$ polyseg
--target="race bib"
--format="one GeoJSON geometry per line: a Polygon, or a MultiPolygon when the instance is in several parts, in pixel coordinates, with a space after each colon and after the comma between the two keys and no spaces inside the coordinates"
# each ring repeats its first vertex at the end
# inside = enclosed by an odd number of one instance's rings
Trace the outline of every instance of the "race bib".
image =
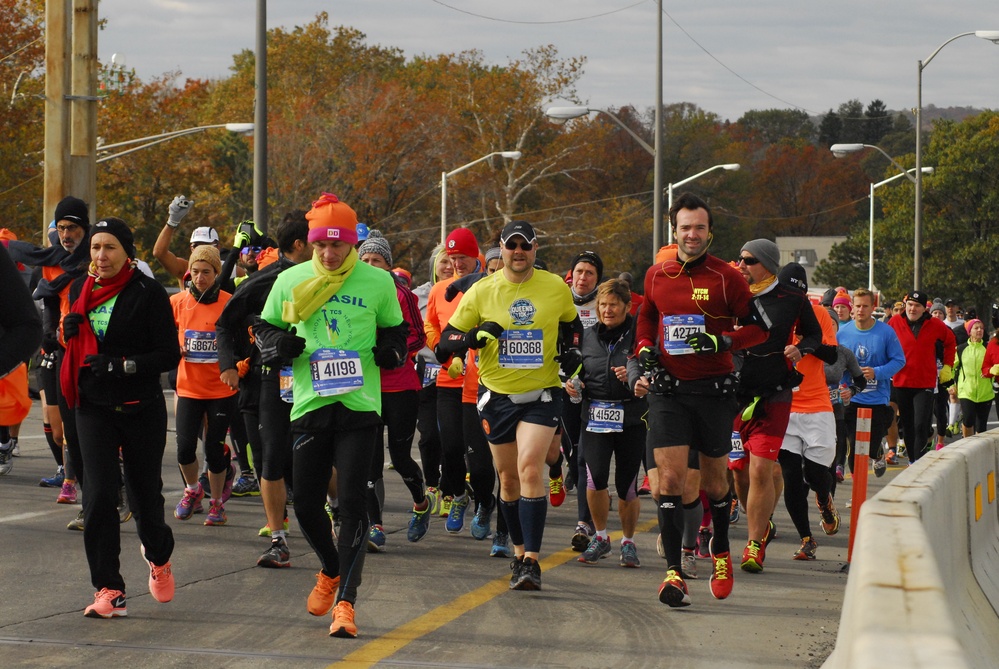
{"type": "Polygon", "coordinates": [[[695,334],[705,332],[705,323],[703,314],[696,315],[678,315],[670,316],[664,315],[662,319],[663,327],[663,348],[665,353],[671,355],[682,355],[694,353],[693,349],[686,343],[686,339],[695,334]]]}
{"type": "Polygon", "coordinates": [[[441,365],[433,362],[427,362],[424,369],[422,383],[422,387],[426,388],[436,383],[437,377],[441,369],[441,365]]]}
{"type": "Polygon", "coordinates": [[[522,330],[514,329],[507,329],[498,338],[499,352],[498,362],[500,367],[516,369],[536,369],[541,367],[543,363],[543,331],[539,329],[522,330]]]}
{"type": "Polygon", "coordinates": [[[186,354],[185,359],[190,363],[197,363],[202,364],[218,362],[218,353],[216,335],[215,331],[205,331],[185,330],[184,334],[186,354]]]}
{"type": "Polygon", "coordinates": [[[592,433],[616,433],[623,432],[624,410],[623,402],[592,400],[589,406],[589,418],[586,430],[592,433]]]}
{"type": "Polygon", "coordinates": [[[337,349],[318,349],[310,357],[310,364],[313,390],[320,397],[334,396],[351,392],[363,386],[364,382],[361,361],[357,352],[337,349]]]}
{"type": "Polygon", "coordinates": [[[745,458],[745,453],[740,432],[736,431],[732,431],[731,436],[731,443],[732,447],[728,457],[730,461],[737,461],[745,458]]]}
{"type": "Polygon", "coordinates": [[[293,391],[293,372],[291,366],[282,366],[279,371],[279,395],[281,400],[287,403],[292,404],[294,400],[293,391]]]}
{"type": "Polygon", "coordinates": [[[878,386],[878,382],[876,378],[867,379],[865,388],[860,392],[871,392],[876,391],[878,386]]]}
{"type": "Polygon", "coordinates": [[[583,307],[585,308],[577,308],[578,315],[584,328],[593,327],[598,321],[597,313],[595,308],[583,307]]]}
{"type": "Polygon", "coordinates": [[[830,401],[832,404],[836,404],[840,403],[840,390],[839,386],[828,386],[830,401]]]}

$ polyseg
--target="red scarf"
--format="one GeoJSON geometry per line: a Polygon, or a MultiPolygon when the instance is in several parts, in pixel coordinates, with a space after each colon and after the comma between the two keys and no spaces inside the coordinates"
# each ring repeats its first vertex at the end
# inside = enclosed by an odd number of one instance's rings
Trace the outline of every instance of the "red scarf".
{"type": "Polygon", "coordinates": [[[66,350],[62,363],[60,375],[61,390],[70,408],[74,408],[79,405],[78,390],[79,371],[87,356],[98,354],[98,342],[88,315],[90,311],[118,295],[133,277],[134,269],[129,262],[115,276],[105,280],[99,279],[93,274],[88,275],[80,295],[70,308],[70,312],[80,314],[84,317],[79,329],[79,334],[66,342],[66,350]]]}

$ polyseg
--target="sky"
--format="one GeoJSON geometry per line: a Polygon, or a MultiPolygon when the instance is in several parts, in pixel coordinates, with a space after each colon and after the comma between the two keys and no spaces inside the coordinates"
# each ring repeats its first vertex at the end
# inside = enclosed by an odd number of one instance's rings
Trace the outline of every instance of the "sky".
{"type": "MultiPolygon", "coordinates": [[[[842,0],[826,2],[779,0],[707,0],[663,1],[663,102],[691,102],[732,122],[751,109],[801,109],[817,115],[856,97],[865,105],[879,98],[892,110],[916,107],[917,65],[951,37],[970,30],[999,30],[999,5],[993,0],[952,0],[948,2],[915,2],[911,0],[842,0]]],[[[586,64],[576,89],[584,103],[593,108],[650,107],[655,103],[657,0],[325,0],[270,0],[267,7],[267,26],[290,28],[311,22],[319,11],[328,11],[330,26],[347,25],[366,33],[368,44],[400,48],[407,57],[480,49],[488,63],[504,64],[527,49],[553,43],[562,57],[585,56],[586,64]]],[[[100,0],[99,11],[108,24],[99,36],[99,57],[106,64],[115,53],[144,80],[176,70],[191,78],[225,78],[234,54],[254,47],[257,0],[100,0]]],[[[923,105],[999,108],[999,45],[969,35],[946,46],[923,71],[923,105]]]]}

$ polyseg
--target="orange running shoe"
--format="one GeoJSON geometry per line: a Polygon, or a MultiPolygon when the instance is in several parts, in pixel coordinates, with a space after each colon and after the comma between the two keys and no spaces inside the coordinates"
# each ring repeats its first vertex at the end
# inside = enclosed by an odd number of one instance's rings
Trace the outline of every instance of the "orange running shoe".
{"type": "Polygon", "coordinates": [[[336,593],[340,583],[340,576],[330,577],[321,571],[317,575],[317,583],[310,594],[307,601],[307,608],[309,613],[315,616],[322,616],[327,614],[333,607],[335,600],[336,593]]]}

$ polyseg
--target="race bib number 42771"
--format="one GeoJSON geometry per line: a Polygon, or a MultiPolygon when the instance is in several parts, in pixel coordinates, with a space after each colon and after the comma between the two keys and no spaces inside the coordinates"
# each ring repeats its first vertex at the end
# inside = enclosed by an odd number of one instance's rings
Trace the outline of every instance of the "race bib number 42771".
{"type": "Polygon", "coordinates": [[[663,334],[663,350],[670,355],[676,355],[689,354],[694,352],[692,348],[686,344],[686,340],[692,335],[705,332],[704,314],[694,315],[666,315],[662,316],[663,334]]]}

